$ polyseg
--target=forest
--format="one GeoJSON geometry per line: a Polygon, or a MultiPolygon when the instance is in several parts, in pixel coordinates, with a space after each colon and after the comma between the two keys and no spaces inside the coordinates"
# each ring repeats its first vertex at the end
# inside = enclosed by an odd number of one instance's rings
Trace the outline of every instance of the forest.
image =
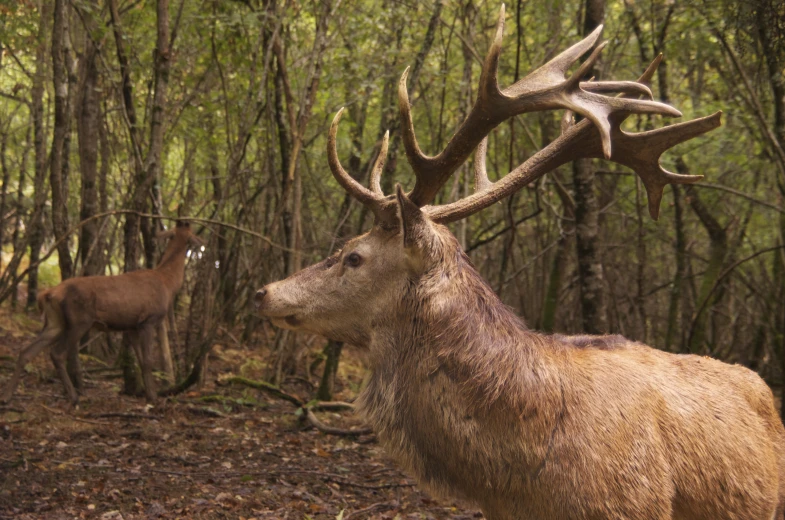
{"type": "MultiPolygon", "coordinates": [[[[338,252],[345,241],[371,228],[374,216],[341,187],[328,169],[327,138],[334,115],[344,107],[337,152],[348,173],[366,187],[388,130],[388,158],[380,179],[384,194],[414,187],[415,178],[403,147],[397,87],[404,69],[418,143],[427,155],[442,151],[475,103],[483,60],[493,40],[501,2],[446,0],[371,2],[360,0],[11,0],[0,7],[0,386],[11,376],[18,354],[42,328],[37,295],[67,279],[156,267],[167,243],[155,237],[186,221],[200,242],[187,252],[185,280],[155,335],[159,403],[145,406],[140,371],[128,335],[92,331],[81,338],[80,357],[87,383],[79,409],[70,410],[47,354],[26,366],[16,400],[0,409],[0,518],[412,518],[475,518],[481,513],[422,492],[375,446],[373,435],[350,410],[367,371],[365,356],[352,345],[274,327],[253,309],[255,291],[338,252]]],[[[603,24],[602,40],[609,42],[592,70],[595,80],[636,80],[660,54],[664,57],[650,82],[653,98],[681,110],[681,119],[639,114],[624,122],[626,132],[649,130],[722,112],[722,126],[663,153],[660,164],[671,172],[704,176],[698,183],[666,186],[657,219],[650,218],[646,186],[632,171],[608,160],[578,160],[559,168],[483,211],[448,226],[497,295],[534,330],[564,334],[617,334],[665,351],[709,356],[755,370],[779,396],[785,381],[785,4],[775,0],[574,0],[536,1],[508,0],[498,83],[509,86],[603,24]]],[[[486,162],[490,180],[495,182],[560,135],[565,110],[543,110],[512,117],[489,133],[486,162]]],[[[437,204],[468,197],[474,185],[474,158],[467,160],[437,196],[437,204]]]]}

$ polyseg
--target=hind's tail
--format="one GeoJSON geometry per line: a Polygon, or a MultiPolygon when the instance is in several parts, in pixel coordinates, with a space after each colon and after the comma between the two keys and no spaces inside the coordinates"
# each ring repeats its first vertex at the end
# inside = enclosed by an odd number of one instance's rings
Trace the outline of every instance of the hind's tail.
{"type": "Polygon", "coordinates": [[[37,307],[43,318],[44,325],[44,329],[52,325],[55,325],[61,328],[64,324],[64,316],[62,311],[60,299],[55,297],[55,295],[51,289],[49,289],[39,293],[37,297],[37,307]]]}

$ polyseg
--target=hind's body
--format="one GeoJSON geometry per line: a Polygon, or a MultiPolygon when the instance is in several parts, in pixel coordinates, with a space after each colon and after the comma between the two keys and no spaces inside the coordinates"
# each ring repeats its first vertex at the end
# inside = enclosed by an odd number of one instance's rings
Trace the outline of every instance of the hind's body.
{"type": "Polygon", "coordinates": [[[80,339],[92,328],[120,331],[130,334],[142,371],[146,395],[149,401],[156,399],[155,386],[152,371],[152,342],[155,329],[163,319],[183,281],[186,253],[190,242],[202,243],[193,235],[187,222],[177,222],[176,227],[160,235],[171,239],[158,266],[154,269],[135,271],[112,276],[92,276],[72,278],[64,281],[57,286],[39,293],[37,300],[38,306],[44,317],[44,329],[19,355],[14,372],[0,397],[0,401],[6,402],[10,400],[19,382],[25,365],[43,350],[50,348],[50,355],[70,400],[75,406],[78,402],[77,390],[83,386],[78,356],[80,339]],[[66,368],[66,356],[70,362],[66,368]]]}

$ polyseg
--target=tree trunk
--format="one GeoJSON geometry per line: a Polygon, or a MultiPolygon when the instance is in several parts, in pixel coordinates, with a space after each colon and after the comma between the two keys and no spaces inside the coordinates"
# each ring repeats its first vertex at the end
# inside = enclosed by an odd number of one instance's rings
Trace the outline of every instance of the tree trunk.
{"type": "MultiPolygon", "coordinates": [[[[22,231],[23,223],[25,216],[25,195],[27,172],[27,166],[31,141],[31,128],[28,127],[25,140],[25,145],[19,170],[19,178],[17,190],[16,211],[16,216],[13,231],[12,240],[14,253],[6,272],[10,274],[15,274],[18,266],[24,254],[26,247],[23,237],[22,231]]],[[[15,310],[18,303],[25,303],[18,298],[18,286],[15,281],[11,291],[12,298],[11,303],[13,309],[15,310]]]]}
{"type": "MultiPolygon", "coordinates": [[[[713,288],[717,284],[728,253],[727,235],[726,231],[707,209],[700,199],[697,190],[688,184],[686,190],[689,199],[689,203],[706,230],[710,239],[709,256],[709,262],[702,277],[697,299],[689,337],[689,350],[694,353],[698,353],[705,347],[707,323],[713,307],[718,301],[718,294],[713,288]]],[[[681,173],[688,173],[686,166],[679,157],[677,170],[681,173]]]]}
{"type": "Polygon", "coordinates": [[[334,386],[338,368],[341,351],[343,346],[342,342],[330,340],[323,350],[326,356],[322,378],[315,398],[322,401],[328,401],[333,400],[334,386]]]}
{"type": "Polygon", "coordinates": [[[46,132],[44,118],[43,96],[46,71],[46,49],[48,29],[52,11],[52,3],[46,0],[42,0],[41,5],[39,28],[37,36],[36,67],[31,90],[31,109],[34,131],[34,153],[35,157],[34,196],[33,210],[27,227],[29,235],[29,263],[36,266],[29,271],[28,278],[28,293],[27,308],[35,307],[38,287],[38,263],[44,238],[44,210],[47,197],[46,176],[47,157],[46,150],[46,132]]]}
{"type": "MultiPolygon", "coordinates": [[[[599,334],[608,332],[607,302],[605,294],[606,289],[599,240],[599,207],[594,187],[594,171],[590,159],[573,161],[573,179],[575,194],[576,243],[583,329],[586,333],[599,334]]],[[[605,0],[586,0],[583,32],[586,36],[604,20],[605,0]]],[[[587,71],[587,78],[595,75],[594,71],[587,71]]]]}
{"type": "Polygon", "coordinates": [[[6,220],[5,220],[7,197],[11,180],[11,172],[7,162],[7,151],[8,131],[3,131],[0,141],[0,164],[2,168],[2,186],[0,190],[0,270],[2,267],[2,251],[5,238],[6,220]]]}
{"type": "MultiPolygon", "coordinates": [[[[77,122],[78,142],[81,176],[81,198],[80,219],[84,221],[97,213],[98,206],[97,175],[99,138],[100,112],[98,90],[98,49],[93,38],[93,23],[91,11],[83,12],[86,29],[84,57],[80,61],[81,75],[81,94],[77,122]]],[[[99,222],[94,220],[82,226],[80,231],[79,248],[82,273],[87,276],[99,274],[102,264],[98,247],[98,230],[99,222]]]]}
{"type": "MultiPolygon", "coordinates": [[[[55,238],[58,242],[65,236],[69,228],[67,208],[67,186],[63,178],[65,156],[68,152],[65,143],[70,124],[69,120],[68,99],[69,95],[68,82],[68,72],[66,66],[65,46],[66,32],[68,28],[68,17],[66,0],[54,0],[54,20],[52,36],[52,48],[53,79],[55,96],[54,103],[54,123],[50,167],[50,182],[52,194],[52,221],[55,238]]],[[[73,274],[73,265],[69,248],[69,239],[61,240],[57,248],[62,280],[70,278],[73,274]]]]}
{"type": "Polygon", "coordinates": [[[673,186],[675,240],[674,247],[676,271],[673,280],[670,293],[666,338],[664,346],[664,350],[672,350],[675,343],[677,352],[682,350],[684,334],[682,328],[681,310],[682,288],[687,273],[686,264],[686,239],[684,229],[681,187],[673,186]]]}
{"type": "MultiPolygon", "coordinates": [[[[128,206],[138,212],[143,212],[148,206],[150,190],[161,166],[161,155],[163,146],[164,122],[170,69],[169,12],[169,0],[157,0],[157,36],[154,54],[153,95],[152,101],[149,145],[146,158],[142,160],[141,147],[133,99],[133,87],[116,0],[109,0],[109,7],[115,39],[117,55],[122,75],[122,88],[125,112],[131,138],[131,146],[134,159],[135,171],[130,189],[132,194],[128,206]]],[[[138,260],[138,238],[141,230],[144,236],[146,264],[151,267],[154,247],[150,222],[143,222],[137,214],[128,214],[124,227],[124,242],[125,246],[124,261],[126,272],[136,270],[138,260]]],[[[123,345],[125,365],[123,366],[125,389],[127,393],[136,393],[138,389],[138,381],[135,368],[126,365],[130,358],[128,338],[124,337],[123,345]]]]}

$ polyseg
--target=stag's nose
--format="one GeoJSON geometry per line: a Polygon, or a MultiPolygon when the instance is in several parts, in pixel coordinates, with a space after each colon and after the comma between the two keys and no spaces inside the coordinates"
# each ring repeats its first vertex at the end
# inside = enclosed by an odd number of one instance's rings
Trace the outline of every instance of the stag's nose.
{"type": "Polygon", "coordinates": [[[260,308],[267,293],[267,292],[266,288],[260,288],[256,293],[254,297],[254,306],[258,309],[260,308]]]}

